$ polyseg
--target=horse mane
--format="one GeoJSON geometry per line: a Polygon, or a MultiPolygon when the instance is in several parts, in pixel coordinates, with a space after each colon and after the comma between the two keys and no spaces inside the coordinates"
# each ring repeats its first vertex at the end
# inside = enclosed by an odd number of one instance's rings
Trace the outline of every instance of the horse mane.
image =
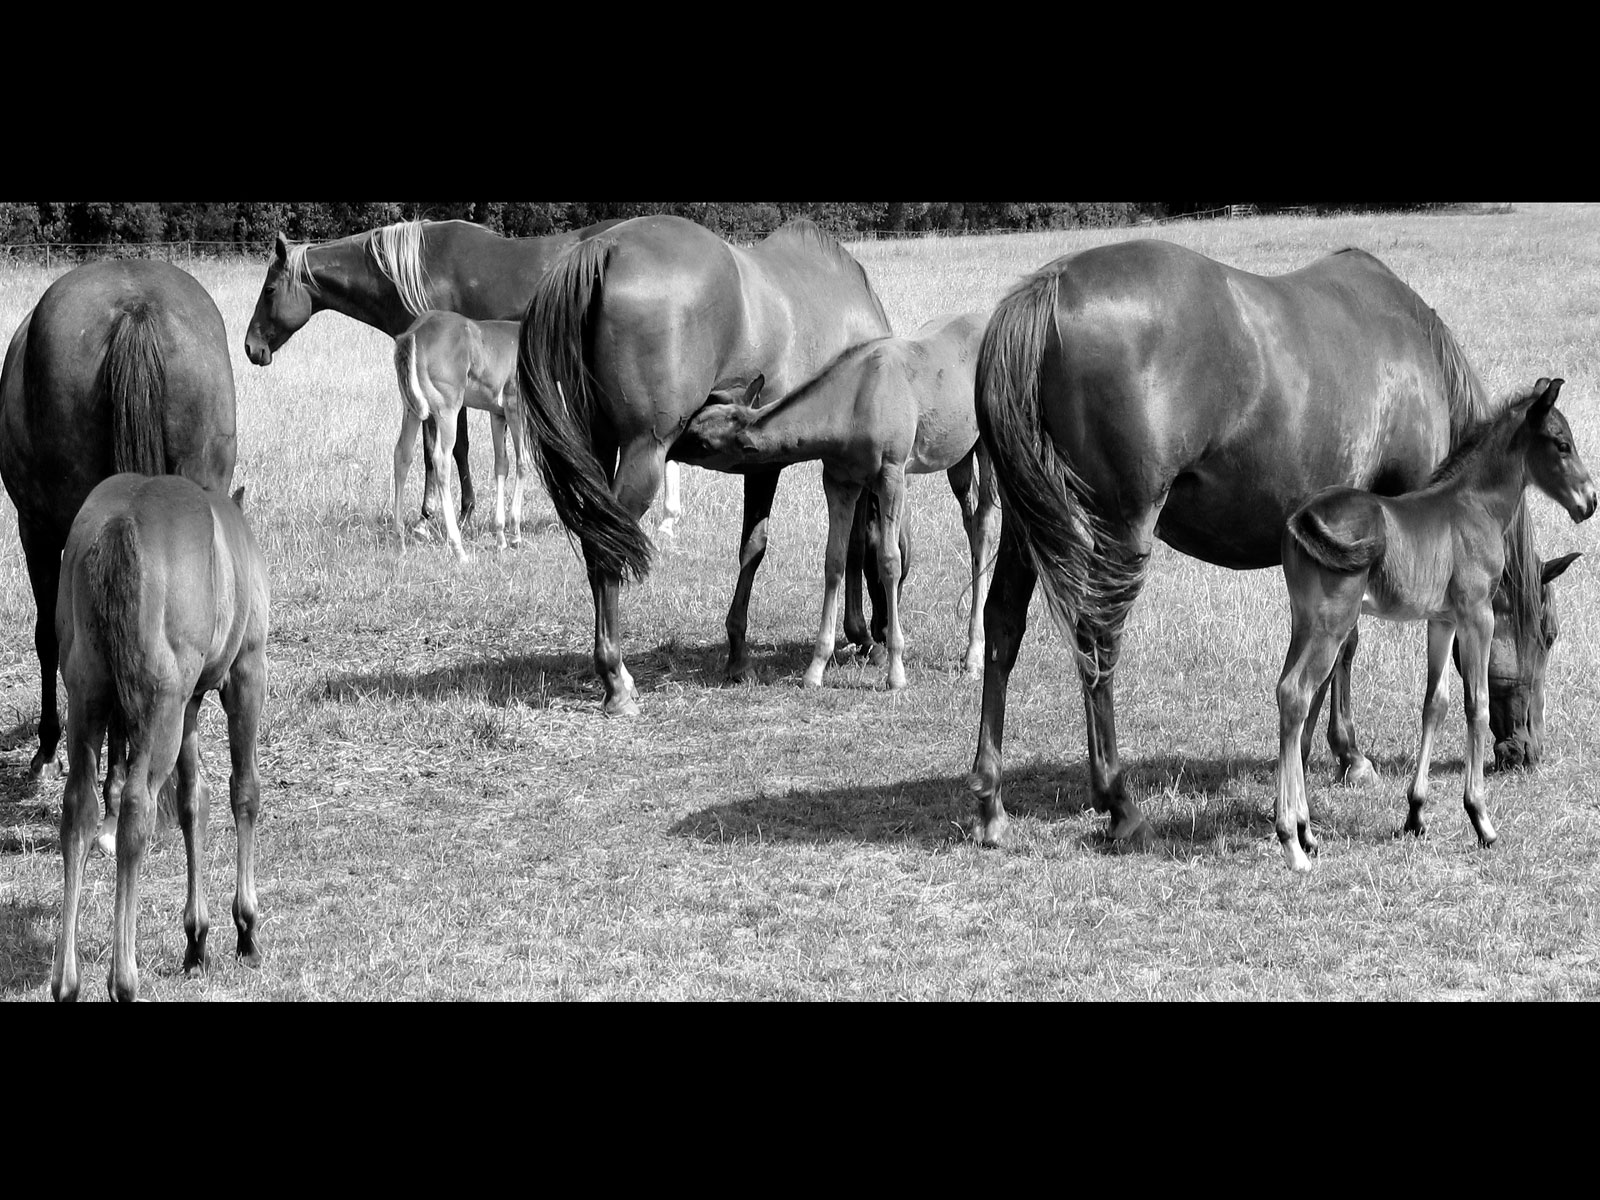
{"type": "Polygon", "coordinates": [[[300,243],[289,246],[285,261],[285,273],[290,284],[314,291],[319,289],[307,261],[307,253],[310,248],[310,243],[300,243]]]}
{"type": "Polygon", "coordinates": [[[369,249],[380,272],[394,284],[403,306],[413,317],[420,316],[430,308],[427,298],[428,279],[421,258],[425,221],[413,220],[390,224],[374,230],[370,233],[369,249]]]}
{"type": "Polygon", "coordinates": [[[807,217],[792,218],[761,241],[760,246],[782,248],[790,243],[823,251],[842,267],[853,268],[872,303],[875,311],[886,329],[892,328],[885,310],[863,266],[837,238],[822,229],[807,217]]]}
{"type": "Polygon", "coordinates": [[[1443,461],[1436,466],[1424,487],[1430,488],[1449,481],[1462,473],[1470,463],[1511,436],[1526,414],[1518,412],[1518,408],[1537,393],[1534,388],[1513,395],[1497,406],[1491,413],[1476,420],[1465,429],[1461,437],[1443,461]]]}

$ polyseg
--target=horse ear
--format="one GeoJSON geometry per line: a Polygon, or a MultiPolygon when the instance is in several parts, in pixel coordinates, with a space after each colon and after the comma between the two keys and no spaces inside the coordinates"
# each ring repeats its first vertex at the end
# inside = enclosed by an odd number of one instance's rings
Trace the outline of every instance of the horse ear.
{"type": "Polygon", "coordinates": [[[1535,386],[1536,394],[1534,401],[1529,411],[1529,419],[1533,421],[1541,420],[1554,406],[1564,380],[1559,378],[1555,379],[1541,378],[1535,386]]]}
{"type": "Polygon", "coordinates": [[[765,382],[764,373],[758,373],[748,386],[741,402],[745,407],[755,407],[759,401],[759,397],[765,382]]]}
{"type": "Polygon", "coordinates": [[[242,511],[244,506],[243,504],[245,493],[245,486],[241,485],[232,494],[232,502],[242,511]]]}
{"type": "Polygon", "coordinates": [[[274,251],[276,260],[281,262],[286,261],[289,247],[286,239],[281,231],[276,234],[275,247],[274,251]]]}
{"type": "Polygon", "coordinates": [[[1562,574],[1577,558],[1581,557],[1581,552],[1574,552],[1541,563],[1540,578],[1541,584],[1547,584],[1562,574]]]}

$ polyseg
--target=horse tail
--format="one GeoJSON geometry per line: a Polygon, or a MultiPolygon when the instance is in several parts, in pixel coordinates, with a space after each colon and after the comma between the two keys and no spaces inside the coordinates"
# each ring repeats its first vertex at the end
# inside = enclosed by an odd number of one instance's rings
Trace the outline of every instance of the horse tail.
{"type": "Polygon", "coordinates": [[[592,569],[639,580],[649,573],[653,547],[638,523],[614,498],[606,469],[596,450],[596,429],[605,425],[598,387],[586,351],[588,319],[599,300],[611,246],[605,240],[593,239],[575,244],[554,263],[535,290],[522,324],[518,344],[517,377],[530,446],[560,520],[581,542],[592,569]]]}
{"type": "Polygon", "coordinates": [[[114,684],[125,727],[132,734],[135,722],[145,707],[141,699],[147,681],[140,637],[140,616],[142,585],[139,542],[135,522],[127,515],[118,515],[105,522],[85,555],[84,566],[98,643],[114,684]]]}
{"type": "Polygon", "coordinates": [[[114,471],[156,475],[167,473],[163,413],[166,390],[166,367],[158,336],[156,311],[149,301],[139,301],[120,312],[112,322],[100,375],[100,387],[111,409],[114,471]]]}
{"type": "Polygon", "coordinates": [[[999,303],[984,332],[976,364],[975,407],[981,443],[988,455],[999,495],[1002,518],[1001,537],[1023,551],[1034,568],[1047,608],[1073,647],[1080,666],[1092,679],[1110,675],[1114,663],[1102,663],[1092,650],[1096,639],[1111,633],[1142,580],[1144,561],[1109,553],[1113,541],[1091,503],[1091,491],[1057,449],[1045,429],[1039,379],[1056,320],[1057,274],[1048,268],[1032,276],[999,303]]]}
{"type": "Polygon", "coordinates": [[[1368,493],[1353,489],[1342,488],[1319,494],[1299,507],[1288,520],[1288,531],[1302,550],[1326,569],[1341,574],[1354,574],[1369,569],[1382,560],[1387,548],[1387,537],[1383,510],[1379,501],[1368,493]]]}
{"type": "Polygon", "coordinates": [[[427,419],[430,414],[430,408],[421,384],[417,369],[416,338],[409,330],[396,337],[394,356],[395,369],[403,406],[406,410],[420,419],[427,419]]]}

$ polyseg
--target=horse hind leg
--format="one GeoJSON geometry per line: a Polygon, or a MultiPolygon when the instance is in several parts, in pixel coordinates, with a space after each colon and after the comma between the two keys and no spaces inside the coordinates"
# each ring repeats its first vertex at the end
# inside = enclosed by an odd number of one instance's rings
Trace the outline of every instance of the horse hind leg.
{"type": "Polygon", "coordinates": [[[62,732],[57,707],[57,675],[59,667],[59,649],[55,627],[56,605],[61,565],[62,544],[49,537],[24,528],[20,532],[36,608],[35,647],[41,674],[41,703],[38,730],[39,746],[30,763],[27,773],[34,779],[59,777],[65,773],[58,752],[62,732]]]}
{"type": "Polygon", "coordinates": [[[1489,649],[1493,631],[1493,611],[1486,604],[1483,611],[1467,615],[1459,630],[1460,653],[1467,743],[1464,806],[1481,846],[1488,848],[1496,842],[1497,836],[1489,817],[1485,801],[1484,767],[1485,747],[1489,737],[1488,670],[1489,649]]]}
{"type": "Polygon", "coordinates": [[[187,866],[187,895],[183,920],[186,937],[186,949],[183,967],[186,974],[198,966],[203,973],[210,968],[206,943],[209,926],[209,916],[204,890],[204,853],[209,813],[210,793],[201,768],[198,738],[198,713],[200,698],[194,697],[184,709],[182,739],[177,765],[178,782],[177,795],[178,816],[185,843],[187,866]]]}
{"type": "Polygon", "coordinates": [[[393,517],[401,555],[406,551],[406,530],[403,519],[403,496],[416,446],[418,429],[425,424],[409,407],[403,405],[401,428],[394,451],[394,478],[393,517]]]}
{"type": "Polygon", "coordinates": [[[971,553],[972,600],[969,615],[967,648],[963,662],[963,672],[969,679],[982,676],[985,644],[984,625],[984,608],[991,582],[1000,529],[1000,515],[997,502],[997,491],[991,464],[980,443],[959,463],[948,472],[948,478],[961,510],[971,553]]]}
{"type": "Polygon", "coordinates": [[[243,650],[230,669],[227,685],[221,689],[220,698],[228,720],[230,760],[230,801],[236,827],[237,854],[235,895],[232,913],[238,937],[237,955],[248,967],[258,967],[262,956],[256,938],[258,907],[254,870],[255,860],[254,833],[260,805],[257,748],[257,732],[265,691],[265,665],[263,649],[260,645],[243,650]]]}
{"type": "Polygon", "coordinates": [[[77,1000],[81,985],[77,938],[82,883],[87,860],[94,838],[99,751],[105,728],[109,697],[101,698],[91,706],[88,688],[81,686],[69,694],[68,749],[69,769],[63,794],[60,833],[63,863],[63,904],[51,975],[51,995],[57,1002],[77,1000]]]}
{"type": "Polygon", "coordinates": [[[803,686],[810,688],[822,687],[825,669],[832,660],[835,648],[839,596],[845,571],[850,525],[856,509],[859,486],[832,478],[824,473],[824,485],[829,513],[828,537],[824,565],[824,597],[818,631],[814,644],[813,657],[804,674],[803,686]]]}
{"type": "MultiPolygon", "coordinates": [[[[447,409],[439,413],[440,423],[439,438],[434,450],[433,464],[441,479],[441,504],[448,542],[459,564],[471,561],[462,542],[461,532],[449,494],[449,466],[455,442],[455,423],[449,416],[447,409]]],[[[463,415],[466,409],[458,409],[463,415]]]]}
{"type": "Polygon", "coordinates": [[[1351,681],[1353,660],[1359,643],[1359,629],[1353,626],[1332,672],[1327,742],[1338,763],[1338,780],[1348,786],[1364,786],[1377,780],[1377,773],[1369,758],[1359,750],[1353,716],[1353,705],[1351,681]]]}
{"type": "Polygon", "coordinates": [[[986,648],[978,747],[967,785],[977,800],[977,814],[972,831],[973,840],[982,846],[1000,847],[1009,823],[1003,801],[1003,737],[1009,675],[1014,666],[1025,631],[1027,612],[1038,579],[1029,559],[1014,539],[1002,537],[993,572],[993,584],[983,607],[986,648]]]}
{"type": "Polygon", "coordinates": [[[890,466],[882,472],[879,482],[879,515],[877,523],[877,538],[879,549],[879,568],[885,596],[885,682],[890,689],[899,690],[907,685],[904,663],[904,637],[899,615],[899,602],[904,580],[899,534],[902,525],[905,491],[904,469],[899,466],[890,466]]]}
{"type": "MultiPolygon", "coordinates": [[[[599,573],[590,562],[589,574],[595,603],[595,642],[594,661],[606,693],[602,711],[609,716],[638,715],[637,686],[623,660],[620,638],[619,600],[621,581],[619,576],[599,573]]],[[[644,518],[660,485],[666,449],[648,433],[623,449],[612,479],[612,493],[618,504],[636,521],[644,518]]],[[[605,453],[597,455],[605,462],[605,453]]]]}
{"type": "Polygon", "coordinates": [[[506,441],[506,421],[503,415],[491,412],[490,419],[495,465],[496,495],[496,506],[494,526],[497,548],[502,551],[507,550],[506,527],[506,492],[508,469],[506,441]]]}
{"type": "Polygon", "coordinates": [[[658,528],[658,537],[671,539],[676,537],[677,525],[682,516],[680,464],[675,461],[668,461],[664,469],[664,518],[658,528]]]}
{"type": "Polygon", "coordinates": [[[1342,631],[1329,628],[1328,613],[1340,619],[1332,604],[1306,605],[1300,599],[1304,592],[1296,589],[1291,595],[1292,623],[1291,640],[1277,687],[1280,733],[1275,810],[1275,828],[1289,868],[1294,871],[1310,870],[1309,857],[1318,853],[1318,841],[1311,829],[1306,791],[1304,743],[1314,719],[1312,699],[1324,689],[1343,645],[1342,631]]]}
{"type": "Polygon", "coordinates": [[[744,476],[742,521],[739,548],[740,569],[725,625],[728,641],[726,677],[730,682],[747,682],[755,677],[754,667],[749,658],[746,638],[749,602],[755,575],[766,553],[768,522],[780,471],[779,467],[748,471],[744,476]]]}
{"type": "Polygon", "coordinates": [[[120,713],[114,709],[109,715],[106,732],[106,768],[103,790],[104,813],[95,841],[95,850],[109,858],[115,858],[116,825],[127,774],[127,738],[120,713]]]}

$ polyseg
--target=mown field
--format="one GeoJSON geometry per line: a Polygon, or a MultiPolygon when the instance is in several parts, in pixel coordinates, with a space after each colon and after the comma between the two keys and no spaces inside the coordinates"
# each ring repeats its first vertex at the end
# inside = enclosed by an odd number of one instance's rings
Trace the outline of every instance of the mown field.
{"type": "MultiPolygon", "coordinates": [[[[1079,683],[1037,602],[1012,685],[1006,740],[1011,848],[985,852],[964,838],[981,685],[958,677],[968,585],[960,516],[943,478],[915,478],[909,499],[915,563],[907,588],[908,690],[887,694],[874,667],[836,666],[820,693],[799,687],[820,603],[825,508],[814,464],[785,474],[750,612],[759,683],[723,686],[724,618],[736,570],[739,480],[685,469],[686,521],[647,582],[624,591],[625,659],[641,686],[641,717],[603,720],[591,662],[592,607],[582,567],[531,476],[524,546],[499,555],[484,516],[494,497],[487,420],[472,416],[479,515],[462,568],[437,544],[397,557],[388,501],[399,408],[389,338],[336,314],[318,315],[263,369],[248,364],[241,344],[265,264],[197,261],[191,269],[217,299],[228,325],[239,398],[238,474],[274,586],[257,865],[265,964],[251,972],[232,959],[233,850],[222,712],[208,700],[201,727],[214,798],[208,854],[214,964],[208,977],[182,977],[183,846],[174,828],[146,858],[139,924],[142,994],[154,1000],[621,999],[1569,999],[1600,993],[1596,914],[1600,891],[1599,557],[1584,557],[1558,583],[1564,626],[1549,669],[1547,762],[1536,775],[1491,776],[1489,802],[1501,843],[1481,852],[1460,807],[1463,731],[1457,702],[1436,751],[1430,836],[1396,841],[1423,693],[1423,629],[1367,623],[1356,667],[1356,721],[1383,779],[1366,789],[1335,789],[1320,735],[1308,783],[1322,854],[1308,878],[1291,877],[1272,833],[1275,685],[1289,629],[1279,573],[1228,573],[1158,547],[1150,583],[1132,616],[1119,682],[1119,735],[1136,791],[1159,833],[1148,853],[1108,855],[1087,796],[1079,683]]],[[[1600,206],[1517,205],[1511,213],[1176,223],[1155,232],[1246,270],[1281,273],[1347,244],[1373,251],[1440,311],[1494,395],[1557,374],[1579,446],[1600,469],[1600,206]]],[[[31,599],[9,500],[0,518],[0,997],[46,999],[61,892],[59,781],[27,782],[39,700],[31,599]]],[[[1110,231],[855,244],[899,333],[940,312],[988,307],[1022,275],[1059,254],[1149,231],[1110,231]]],[[[113,862],[91,859],[81,926],[86,998],[102,999],[109,956],[113,862]]],[[[0,266],[0,332],[7,337],[58,271],[0,266]]],[[[1541,553],[1594,549],[1595,532],[1534,498],[1541,553]]]]}

